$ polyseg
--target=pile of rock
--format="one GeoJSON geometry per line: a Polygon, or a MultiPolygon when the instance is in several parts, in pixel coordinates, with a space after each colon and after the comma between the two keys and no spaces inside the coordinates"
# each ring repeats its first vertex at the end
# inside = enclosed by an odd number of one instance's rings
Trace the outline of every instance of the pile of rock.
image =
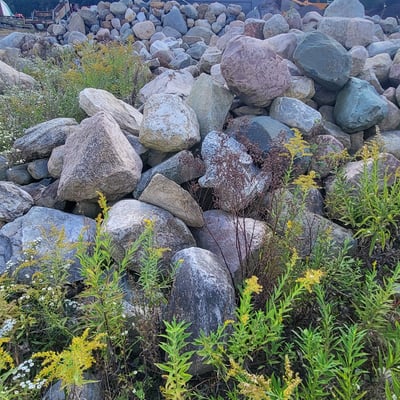
{"type": "MultiPolygon", "coordinates": [[[[363,6],[356,0],[335,0],[327,9],[324,17],[311,11],[302,18],[293,10],[285,14],[228,22],[233,9],[218,4],[178,7],[174,2],[150,3],[151,8],[165,14],[162,27],[141,8],[137,10],[127,2],[99,3],[96,10],[82,10],[70,19],[83,21],[82,35],[86,36],[88,27],[98,38],[99,32],[113,28],[122,36],[122,26],[142,40],[134,43],[134,47],[142,57],[176,69],[158,68],[159,74],[140,91],[142,112],[101,90],[88,88],[80,92],[79,103],[89,117],[79,124],[72,119],[58,118],[30,128],[14,145],[26,163],[8,168],[6,158],[0,159],[0,219],[4,225],[0,231],[0,271],[16,264],[33,239],[40,237],[53,226],[65,229],[69,241],[76,241],[83,226],[88,239],[94,235],[97,191],[101,191],[113,203],[104,229],[111,235],[117,262],[144,228],[144,220],[155,219],[155,243],[168,249],[164,262],[183,258],[183,264],[177,276],[167,312],[190,322],[195,337],[201,329],[208,332],[233,315],[234,305],[233,284],[242,281],[244,264],[260,250],[271,232],[267,222],[251,218],[235,219],[235,213],[250,206],[257,199],[270,197],[271,173],[261,170],[249,152],[249,144],[257,147],[266,158],[275,145],[290,140],[295,127],[316,149],[313,156],[298,157],[298,168],[305,172],[311,168],[317,172],[326,191],[332,190],[332,168],[328,156],[345,150],[356,152],[378,127],[387,152],[382,154],[380,168],[394,174],[400,166],[400,27],[395,19],[364,18],[363,6]],[[204,212],[188,191],[186,184],[193,181],[205,190],[211,188],[220,200],[214,208],[204,212]],[[219,29],[215,25],[222,14],[226,27],[219,29]],[[188,64],[175,61],[189,56],[188,64]],[[118,18],[126,20],[118,31],[118,18]]],[[[305,212],[296,217],[308,234],[296,244],[300,254],[308,255],[319,232],[329,228],[335,245],[341,247],[346,239],[354,241],[351,232],[325,218],[322,195],[315,189],[305,212]]],[[[345,165],[349,185],[357,185],[361,169],[358,162],[345,165]]],[[[284,214],[296,200],[291,193],[280,193],[284,214]]],[[[38,244],[39,253],[49,251],[50,241],[38,244]]],[[[79,265],[71,269],[71,279],[79,279],[79,265]]],[[[203,373],[207,366],[197,362],[194,373],[203,373]]],[[[132,259],[131,269],[139,269],[138,260],[132,259]]]]}

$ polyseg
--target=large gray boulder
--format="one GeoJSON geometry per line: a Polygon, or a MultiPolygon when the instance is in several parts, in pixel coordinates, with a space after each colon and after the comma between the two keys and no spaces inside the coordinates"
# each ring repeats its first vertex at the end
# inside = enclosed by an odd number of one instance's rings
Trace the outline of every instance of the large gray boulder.
{"type": "MultiPolygon", "coordinates": [[[[54,268],[61,268],[67,264],[71,282],[82,279],[79,273],[79,261],[74,257],[75,251],[70,249],[66,246],[63,252],[56,248],[57,242],[54,236],[54,232],[64,232],[66,244],[77,244],[81,239],[89,243],[93,240],[96,230],[96,224],[94,220],[81,216],[69,214],[58,210],[34,206],[30,209],[28,213],[3,226],[0,230],[0,237],[8,239],[11,251],[5,261],[7,262],[11,272],[15,271],[16,267],[24,260],[24,253],[35,245],[36,251],[35,259],[39,259],[38,264],[28,268],[21,270],[18,276],[22,280],[26,281],[30,279],[35,271],[39,271],[44,262],[45,256],[56,252],[63,260],[63,265],[54,265],[54,261],[49,267],[54,268]]],[[[0,271],[5,272],[6,265],[0,265],[0,271]]]]}
{"type": "Polygon", "coordinates": [[[236,284],[240,284],[245,276],[247,267],[257,260],[271,232],[269,227],[265,222],[256,220],[249,218],[236,217],[221,210],[210,210],[204,212],[205,227],[194,230],[194,235],[199,247],[206,249],[216,254],[219,262],[228,268],[236,284]]]}
{"type": "Polygon", "coordinates": [[[33,200],[31,196],[25,191],[15,184],[11,182],[6,182],[0,181],[0,222],[10,222],[26,213],[33,205],[33,200]]]}
{"type": "Polygon", "coordinates": [[[69,136],[64,146],[63,165],[58,192],[59,198],[63,200],[79,201],[97,199],[99,190],[111,201],[122,197],[134,189],[140,177],[142,166],[142,161],[130,144],[111,115],[104,112],[100,112],[84,120],[74,134],[69,136]]]}
{"type": "Polygon", "coordinates": [[[305,75],[311,78],[328,90],[339,90],[346,84],[350,76],[351,66],[351,57],[343,46],[339,42],[319,31],[316,31],[305,34],[303,38],[298,45],[293,55],[294,63],[304,71],[305,75]]]}
{"type": "MultiPolygon", "coordinates": [[[[167,211],[155,206],[136,200],[127,199],[129,200],[122,200],[113,205],[109,211],[108,219],[104,223],[105,232],[109,234],[111,238],[113,247],[113,256],[116,261],[120,262],[129,248],[145,229],[146,220],[150,220],[154,222],[154,247],[159,248],[167,249],[163,255],[163,259],[167,268],[173,254],[181,249],[195,246],[195,241],[187,226],[180,220],[167,211]]],[[[143,253],[139,252],[130,257],[130,267],[136,270],[140,270],[140,259],[143,253]]]]}
{"type": "Polygon", "coordinates": [[[198,121],[195,113],[192,108],[185,103],[178,95],[166,94],[154,94],[146,103],[144,109],[144,116],[142,124],[140,128],[139,137],[140,142],[146,147],[163,152],[176,152],[181,150],[188,149],[200,141],[200,130],[198,121]]]}
{"type": "Polygon", "coordinates": [[[178,184],[171,180],[160,174],[155,174],[141,195],[138,200],[152,204],[170,212],[170,213],[179,218],[190,227],[201,227],[204,225],[204,221],[201,208],[192,196],[178,184]]]}
{"type": "Polygon", "coordinates": [[[203,139],[211,130],[222,130],[226,118],[233,101],[233,95],[225,88],[214,81],[210,75],[202,73],[197,79],[187,100],[188,105],[195,111],[200,127],[200,134],[203,139]]]}
{"type": "Polygon", "coordinates": [[[40,158],[45,158],[49,156],[54,148],[64,144],[67,137],[77,128],[78,124],[75,119],[69,118],[58,118],[41,123],[25,130],[24,135],[16,140],[13,145],[14,149],[18,150],[21,156],[24,160],[29,161],[40,158]]]}
{"type": "Polygon", "coordinates": [[[180,11],[176,6],[173,6],[169,13],[164,16],[163,21],[163,27],[168,26],[173,28],[183,35],[187,33],[188,30],[187,27],[185,20],[180,11]]]}
{"type": "Polygon", "coordinates": [[[162,93],[178,95],[184,98],[189,96],[190,92],[195,80],[191,74],[187,71],[180,71],[166,70],[161,74],[157,76],[143,87],[139,92],[139,98],[142,103],[146,103],[147,100],[154,94],[158,94],[162,93]]]}
{"type": "Polygon", "coordinates": [[[371,127],[381,122],[388,112],[388,107],[386,101],[380,97],[372,85],[365,81],[352,77],[343,89],[338,93],[334,111],[334,116],[337,124],[345,131],[349,133],[354,133],[371,127]]]}
{"type": "Polygon", "coordinates": [[[365,10],[363,4],[357,0],[335,0],[327,6],[324,12],[324,17],[332,17],[361,18],[365,17],[365,10]]]}
{"type": "Polygon", "coordinates": [[[288,97],[278,97],[272,102],[270,109],[270,116],[288,126],[299,129],[305,136],[309,135],[322,123],[322,117],[319,112],[297,99],[288,97]]]}
{"type": "Polygon", "coordinates": [[[363,18],[354,18],[332,17],[330,18],[323,18],[318,26],[318,31],[319,31],[335,39],[346,48],[349,49],[355,46],[366,46],[373,42],[375,30],[373,22],[363,18]]]}
{"type": "Polygon", "coordinates": [[[149,183],[153,176],[157,174],[161,174],[171,180],[178,184],[181,184],[197,178],[203,175],[205,171],[204,162],[199,158],[195,158],[191,151],[183,150],[150,169],[149,169],[142,174],[139,182],[133,193],[134,198],[138,198],[149,183]]]}
{"type": "Polygon", "coordinates": [[[23,89],[32,89],[37,83],[35,79],[29,75],[18,71],[4,62],[0,60],[0,94],[4,92],[6,89],[10,89],[14,86],[19,86],[23,89]]]}
{"type": "MultiPolygon", "coordinates": [[[[190,326],[187,331],[191,333],[190,342],[199,337],[201,333],[210,334],[227,320],[234,319],[235,315],[235,293],[231,278],[226,266],[220,263],[218,257],[210,251],[195,247],[191,247],[178,252],[173,256],[173,261],[181,260],[181,264],[176,274],[168,303],[165,319],[189,322],[190,326]]],[[[191,358],[191,365],[189,372],[194,375],[200,375],[210,371],[212,367],[204,363],[200,357],[196,355],[191,358]]],[[[193,344],[188,349],[194,349],[193,344]]]]}
{"type": "Polygon", "coordinates": [[[254,165],[252,157],[248,154],[245,147],[233,138],[223,133],[212,131],[205,138],[202,143],[201,154],[206,167],[206,173],[198,180],[200,187],[213,188],[216,195],[219,208],[228,211],[237,211],[249,206],[254,199],[267,187],[269,181],[265,175],[260,172],[258,168],[254,165]]]}
{"type": "Polygon", "coordinates": [[[105,111],[111,114],[121,128],[133,134],[138,135],[140,126],[142,122],[143,118],[142,114],[132,106],[118,99],[113,95],[105,90],[92,88],[86,88],[79,93],[79,105],[90,117],[101,111],[105,111]]]}
{"type": "Polygon", "coordinates": [[[264,107],[270,104],[271,100],[283,94],[290,84],[290,74],[286,62],[264,41],[250,37],[242,36],[237,36],[228,42],[227,46],[223,54],[221,62],[221,72],[229,88],[232,92],[240,97],[242,101],[249,105],[264,107]]]}
{"type": "Polygon", "coordinates": [[[384,40],[376,42],[374,42],[367,46],[367,49],[370,57],[372,57],[378,54],[384,53],[388,53],[392,58],[395,55],[400,48],[400,39],[391,39],[389,40],[384,40]]]}

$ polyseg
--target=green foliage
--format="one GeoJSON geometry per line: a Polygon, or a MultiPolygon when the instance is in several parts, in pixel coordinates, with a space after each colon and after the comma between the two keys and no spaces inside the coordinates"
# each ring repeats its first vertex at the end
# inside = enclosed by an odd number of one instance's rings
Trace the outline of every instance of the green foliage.
{"type": "Polygon", "coordinates": [[[326,200],[331,217],[336,218],[355,231],[355,237],[368,240],[370,257],[377,248],[383,250],[392,245],[398,233],[398,225],[400,221],[400,182],[398,176],[383,170],[384,160],[379,152],[379,142],[373,142],[369,146],[365,145],[361,152],[361,157],[363,164],[363,169],[358,184],[350,184],[342,171],[338,173],[333,190],[330,190],[326,200]]]}
{"type": "Polygon", "coordinates": [[[166,329],[166,333],[160,335],[165,341],[160,344],[161,349],[165,351],[166,357],[166,362],[156,364],[159,369],[164,372],[165,385],[160,389],[166,400],[179,400],[190,399],[190,392],[186,386],[192,376],[188,372],[191,364],[190,359],[195,351],[184,351],[187,344],[187,340],[190,335],[186,331],[190,324],[183,322],[179,322],[173,320],[170,322],[164,321],[166,329]]]}
{"type": "Polygon", "coordinates": [[[0,116],[0,152],[9,150],[16,139],[24,134],[24,130],[37,124],[58,117],[70,117],[80,121],[86,116],[79,107],[78,96],[81,90],[89,87],[107,90],[118,98],[133,103],[139,90],[151,77],[148,68],[143,65],[138,57],[134,55],[129,44],[125,45],[114,43],[107,44],[87,43],[78,46],[71,50],[62,52],[47,60],[37,58],[27,65],[24,71],[36,79],[38,83],[37,87],[30,89],[25,89],[13,87],[0,96],[0,108],[2,112],[0,116]]]}

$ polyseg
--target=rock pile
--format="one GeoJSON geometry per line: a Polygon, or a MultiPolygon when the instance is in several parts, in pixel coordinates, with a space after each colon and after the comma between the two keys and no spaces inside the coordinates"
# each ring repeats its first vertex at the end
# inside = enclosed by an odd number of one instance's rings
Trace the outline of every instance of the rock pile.
{"type": "MultiPolygon", "coordinates": [[[[71,119],[59,118],[31,127],[14,145],[26,162],[8,169],[5,158],[0,158],[0,218],[4,225],[0,231],[0,272],[14,265],[32,240],[41,236],[41,228],[48,231],[50,225],[66,229],[68,240],[75,241],[81,228],[87,225],[86,236],[94,235],[94,219],[98,211],[95,202],[98,191],[104,192],[113,204],[105,228],[112,238],[115,259],[120,260],[124,251],[143,230],[146,218],[155,220],[155,241],[160,247],[169,248],[164,261],[183,259],[182,271],[177,275],[167,315],[178,314],[191,322],[194,336],[202,329],[208,331],[232,316],[234,306],[233,285],[243,278],[243,265],[258,253],[271,232],[267,222],[251,218],[235,219],[235,215],[261,197],[268,203],[273,171],[262,171],[249,149],[256,146],[264,158],[280,143],[289,141],[295,127],[316,148],[312,156],[297,157],[296,164],[303,173],[311,168],[316,171],[323,186],[332,173],[327,156],[346,150],[354,153],[379,128],[387,152],[382,155],[381,169],[397,171],[400,165],[400,27],[395,19],[366,18],[359,0],[346,0],[346,8],[340,7],[342,0],[335,0],[322,16],[312,11],[301,17],[294,9],[286,13],[245,19],[239,7],[219,4],[181,6],[173,1],[144,3],[125,1],[109,3],[101,2],[95,7],[81,10],[70,18],[67,25],[55,25],[48,29],[60,43],[72,43],[78,40],[136,37],[133,48],[158,74],[140,92],[142,112],[99,89],[87,88],[80,93],[79,102],[88,117],[79,124],[71,119]],[[189,182],[195,182],[205,192],[211,189],[221,200],[204,213],[187,189],[189,182]]],[[[324,217],[322,195],[316,190],[305,213],[298,216],[298,222],[310,233],[296,244],[301,255],[308,255],[320,230],[329,229],[338,248],[353,234],[324,217]]],[[[350,185],[356,185],[360,166],[350,162],[345,169],[350,185]]],[[[281,194],[284,211],[297,201],[290,192],[281,194]]],[[[11,35],[0,42],[0,46],[15,44],[19,36],[11,35]]],[[[194,374],[204,372],[204,365],[196,361],[194,374]]],[[[79,270],[75,269],[70,279],[79,279],[79,270]]],[[[42,251],[52,244],[47,242],[38,247],[42,251]]],[[[138,269],[137,260],[132,260],[131,269],[138,269]]],[[[3,50],[2,57],[10,56],[11,50],[3,50]]],[[[33,83],[25,78],[20,83],[33,83]]]]}

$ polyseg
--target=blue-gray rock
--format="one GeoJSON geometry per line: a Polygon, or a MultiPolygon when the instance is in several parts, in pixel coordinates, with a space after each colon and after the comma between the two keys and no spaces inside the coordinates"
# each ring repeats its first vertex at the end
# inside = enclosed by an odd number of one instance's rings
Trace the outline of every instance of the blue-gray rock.
{"type": "Polygon", "coordinates": [[[329,135],[319,135],[315,138],[314,143],[316,144],[316,148],[313,154],[310,165],[311,169],[315,171],[318,175],[322,179],[326,177],[337,167],[337,163],[334,156],[344,151],[345,147],[343,145],[338,139],[333,136],[329,135]]]}
{"type": "Polygon", "coordinates": [[[184,52],[180,52],[173,57],[169,64],[169,66],[173,69],[179,70],[190,66],[195,64],[195,62],[190,55],[184,52]]]}
{"type": "Polygon", "coordinates": [[[165,26],[169,26],[177,30],[177,31],[183,35],[187,33],[188,29],[185,21],[179,9],[175,6],[174,6],[169,13],[164,16],[163,21],[163,25],[165,26]]]}
{"type": "Polygon", "coordinates": [[[88,41],[88,37],[84,34],[80,32],[77,31],[67,32],[67,43],[71,45],[81,44],[86,42],[88,41]]]}
{"type": "Polygon", "coordinates": [[[135,198],[139,197],[154,175],[158,173],[163,175],[178,184],[181,184],[197,178],[203,175],[205,171],[204,165],[200,158],[195,158],[191,152],[186,150],[183,150],[154,167],[144,172],[141,176],[141,178],[133,194],[135,198]]]}
{"type": "Polygon", "coordinates": [[[48,160],[46,159],[38,159],[40,160],[35,160],[29,163],[28,164],[27,169],[30,174],[35,180],[40,180],[49,177],[48,164],[48,160]]]}
{"type": "Polygon", "coordinates": [[[25,185],[30,183],[34,180],[27,170],[27,164],[22,164],[14,166],[13,166],[6,170],[6,179],[19,185],[25,185]]]}
{"type": "Polygon", "coordinates": [[[181,10],[183,13],[187,18],[196,19],[198,18],[198,12],[196,8],[192,5],[190,4],[186,4],[184,5],[183,5],[181,10]]]}
{"type": "Polygon", "coordinates": [[[204,138],[202,145],[201,152],[206,168],[206,172],[198,181],[200,186],[206,188],[213,188],[218,200],[218,207],[226,211],[237,211],[249,206],[254,199],[269,185],[269,177],[259,171],[259,169],[254,165],[252,157],[247,152],[245,146],[240,143],[233,138],[223,133],[212,131],[204,138]]]}
{"type": "Polygon", "coordinates": [[[372,57],[378,54],[383,53],[388,53],[391,57],[395,57],[394,56],[400,48],[400,39],[390,39],[392,40],[388,40],[371,43],[367,48],[369,56],[370,57],[372,57]]]}
{"type": "Polygon", "coordinates": [[[324,12],[324,17],[339,17],[356,18],[354,17],[364,18],[365,14],[365,9],[362,3],[357,0],[335,0],[327,6],[324,12]]]}
{"type": "MultiPolygon", "coordinates": [[[[188,331],[191,335],[189,339],[191,341],[199,337],[201,333],[210,334],[227,321],[235,317],[235,292],[231,278],[226,266],[220,264],[217,256],[210,251],[195,247],[191,247],[177,252],[173,258],[174,262],[182,260],[175,277],[169,300],[165,317],[168,321],[174,319],[191,323],[188,331]]],[[[191,366],[188,372],[194,375],[200,375],[213,370],[212,366],[205,364],[197,354],[191,358],[191,366]]],[[[194,346],[190,345],[188,349],[193,350],[194,346]]]]}
{"type": "Polygon", "coordinates": [[[313,79],[327,89],[332,90],[339,90],[346,84],[350,76],[351,66],[351,57],[343,46],[335,40],[321,32],[316,31],[305,34],[303,38],[298,45],[293,55],[294,62],[304,71],[306,75],[313,79]]]}
{"type": "Polygon", "coordinates": [[[86,29],[84,19],[77,13],[73,13],[70,18],[68,23],[67,28],[69,32],[78,32],[84,35],[86,34],[86,29]]]}
{"type": "MultiPolygon", "coordinates": [[[[36,254],[35,259],[39,259],[38,264],[20,271],[18,275],[19,279],[25,281],[29,281],[35,271],[39,271],[41,266],[45,261],[45,256],[51,254],[55,251],[59,252],[54,236],[54,230],[59,231],[63,230],[66,236],[66,242],[72,244],[77,243],[82,236],[84,241],[91,242],[94,237],[96,229],[96,224],[94,220],[84,217],[70,214],[57,210],[35,206],[30,209],[28,213],[3,226],[0,231],[0,236],[7,237],[10,241],[12,250],[10,256],[6,261],[12,273],[22,260],[26,251],[34,245],[36,248],[36,254]]],[[[75,251],[66,249],[61,256],[63,260],[63,265],[51,265],[52,268],[62,268],[67,266],[71,281],[81,280],[82,279],[79,273],[79,261],[74,257],[75,251]]],[[[3,273],[7,265],[1,265],[0,269],[3,273]]]]}
{"type": "Polygon", "coordinates": [[[322,117],[319,112],[297,99],[288,97],[277,97],[272,103],[270,109],[270,116],[275,119],[292,128],[298,128],[304,136],[310,135],[322,123],[322,117]]]}
{"type": "Polygon", "coordinates": [[[26,213],[33,205],[33,200],[31,196],[25,191],[15,184],[11,182],[5,182],[1,181],[0,184],[0,222],[8,222],[12,221],[26,213]]]}
{"type": "MultiPolygon", "coordinates": [[[[180,220],[167,211],[155,206],[136,200],[129,199],[122,200],[114,204],[109,211],[108,219],[103,224],[105,231],[110,235],[112,243],[112,257],[119,262],[123,259],[125,253],[144,230],[146,220],[150,220],[154,222],[154,244],[155,248],[160,248],[169,249],[163,253],[163,259],[165,263],[164,267],[168,267],[172,256],[176,252],[182,249],[195,246],[195,241],[187,226],[180,220]]],[[[130,268],[140,271],[140,264],[141,252],[137,252],[130,259],[130,268]]]]}
{"type": "Polygon", "coordinates": [[[285,142],[294,136],[292,130],[286,125],[268,116],[255,116],[257,117],[243,116],[245,117],[234,118],[229,124],[227,128],[226,133],[242,143],[248,141],[255,146],[265,155],[270,151],[272,146],[276,146],[280,143],[285,142]]]}
{"type": "Polygon", "coordinates": [[[2,181],[6,180],[6,172],[9,167],[8,163],[8,159],[4,155],[0,155],[0,181],[2,181]]]}
{"type": "Polygon", "coordinates": [[[87,25],[89,27],[93,25],[98,24],[98,16],[97,12],[88,8],[83,8],[79,10],[78,9],[78,13],[83,20],[86,26],[87,25]]]}
{"type": "Polygon", "coordinates": [[[194,235],[199,247],[206,249],[214,253],[218,258],[219,263],[227,267],[230,272],[235,284],[241,284],[245,275],[245,266],[253,260],[258,258],[266,241],[271,233],[271,231],[266,222],[260,221],[250,218],[235,217],[230,214],[220,210],[209,210],[204,213],[205,226],[200,229],[194,229],[194,235]]]}
{"type": "Polygon", "coordinates": [[[189,47],[189,49],[185,52],[188,54],[194,59],[196,60],[200,60],[201,57],[208,47],[203,41],[198,41],[189,47]]]}
{"type": "Polygon", "coordinates": [[[365,81],[355,78],[351,78],[345,87],[338,93],[334,111],[334,115],[336,122],[345,132],[352,133],[364,130],[380,123],[384,118],[388,111],[388,107],[385,101],[378,94],[371,84],[365,81]]]}
{"type": "Polygon", "coordinates": [[[127,9],[127,5],[124,2],[120,1],[118,2],[112,2],[110,5],[110,12],[115,15],[118,16],[124,16],[127,9]]]}
{"type": "Polygon", "coordinates": [[[233,101],[233,95],[224,87],[218,84],[212,79],[210,75],[203,73],[198,77],[193,86],[190,94],[187,100],[188,105],[195,111],[200,127],[200,134],[203,139],[211,130],[222,130],[226,118],[233,101]]]}
{"type": "Polygon", "coordinates": [[[33,40],[35,40],[35,35],[30,33],[14,32],[13,32],[8,35],[0,40],[0,49],[13,48],[20,48],[22,44],[26,41],[33,40]]]}
{"type": "Polygon", "coordinates": [[[213,32],[208,28],[201,26],[194,26],[187,31],[186,36],[200,37],[203,38],[203,39],[206,44],[210,44],[211,37],[213,36],[213,32]]]}
{"type": "Polygon", "coordinates": [[[284,17],[280,14],[275,14],[265,22],[263,30],[263,35],[265,40],[276,35],[286,33],[289,31],[289,25],[284,17]]]}

